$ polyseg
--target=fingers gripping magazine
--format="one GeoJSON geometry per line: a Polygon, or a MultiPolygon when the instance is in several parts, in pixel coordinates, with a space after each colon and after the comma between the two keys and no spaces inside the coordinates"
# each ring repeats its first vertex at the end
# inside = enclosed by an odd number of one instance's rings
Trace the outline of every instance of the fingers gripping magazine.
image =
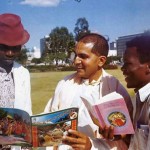
{"type": "Polygon", "coordinates": [[[131,119],[124,99],[119,93],[113,92],[101,98],[98,103],[94,104],[91,104],[88,100],[88,98],[82,97],[81,98],[86,107],[90,114],[92,118],[93,119],[97,119],[101,127],[103,128],[105,125],[110,126],[110,125],[114,126],[114,133],[115,135],[126,134],[134,134],[134,131],[131,119]]]}
{"type": "Polygon", "coordinates": [[[50,113],[31,116],[26,112],[22,110],[18,109],[10,108],[0,108],[0,144],[5,145],[14,145],[34,147],[39,147],[54,146],[58,145],[62,143],[62,136],[70,129],[77,130],[78,116],[78,108],[70,108],[50,113]]]}

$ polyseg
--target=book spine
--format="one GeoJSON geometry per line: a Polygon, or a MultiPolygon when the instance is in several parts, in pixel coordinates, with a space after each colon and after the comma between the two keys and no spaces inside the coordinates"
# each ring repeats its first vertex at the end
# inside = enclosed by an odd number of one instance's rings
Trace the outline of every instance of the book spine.
{"type": "Polygon", "coordinates": [[[105,125],[103,118],[97,105],[94,105],[94,109],[97,115],[97,118],[102,128],[106,126],[105,125]]]}

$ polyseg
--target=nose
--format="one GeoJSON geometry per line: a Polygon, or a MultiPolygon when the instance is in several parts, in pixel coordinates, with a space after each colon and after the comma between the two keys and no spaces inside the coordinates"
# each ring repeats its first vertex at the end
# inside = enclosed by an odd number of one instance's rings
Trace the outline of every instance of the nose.
{"type": "Polygon", "coordinates": [[[121,68],[121,70],[123,73],[127,71],[126,65],[124,63],[121,68]]]}
{"type": "Polygon", "coordinates": [[[13,57],[15,54],[16,53],[12,50],[7,50],[6,52],[6,56],[11,57],[13,57]]]}
{"type": "Polygon", "coordinates": [[[81,59],[77,56],[74,61],[75,66],[76,64],[80,64],[81,63],[81,59]]]}

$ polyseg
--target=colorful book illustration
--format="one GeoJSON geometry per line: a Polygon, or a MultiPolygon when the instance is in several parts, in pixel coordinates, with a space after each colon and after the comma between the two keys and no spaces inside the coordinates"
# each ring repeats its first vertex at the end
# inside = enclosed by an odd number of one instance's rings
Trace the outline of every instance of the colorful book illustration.
{"type": "Polygon", "coordinates": [[[87,109],[91,115],[92,116],[98,120],[102,128],[106,125],[109,126],[111,125],[114,126],[114,133],[115,135],[126,134],[134,134],[134,131],[132,123],[127,107],[124,99],[119,93],[113,92],[103,97],[95,104],[91,104],[86,97],[81,97],[83,102],[85,105],[87,109]]]}
{"type": "Polygon", "coordinates": [[[70,129],[72,129],[77,130],[78,118],[78,108],[72,107],[74,108],[70,108],[50,113],[31,116],[26,112],[22,110],[18,109],[10,108],[0,108],[0,144],[3,145],[18,145],[28,147],[39,147],[54,146],[58,145],[62,143],[62,136],[70,129]]]}

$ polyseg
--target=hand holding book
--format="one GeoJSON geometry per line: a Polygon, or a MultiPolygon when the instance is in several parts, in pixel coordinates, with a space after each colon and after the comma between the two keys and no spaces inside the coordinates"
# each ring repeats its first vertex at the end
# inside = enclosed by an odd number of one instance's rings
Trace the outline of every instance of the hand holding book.
{"type": "Polygon", "coordinates": [[[116,136],[114,136],[114,127],[112,125],[108,127],[109,126],[105,126],[103,129],[99,122],[97,118],[95,117],[89,112],[90,115],[93,121],[93,123],[99,127],[99,132],[104,139],[108,139],[112,141],[113,140],[114,140],[118,139],[118,135],[116,136]]]}
{"type": "Polygon", "coordinates": [[[89,102],[87,97],[81,97],[83,102],[85,105],[90,114],[91,117],[94,123],[100,127],[100,132],[104,131],[102,135],[106,138],[112,139],[113,135],[117,135],[134,134],[134,131],[130,116],[126,105],[125,101],[121,95],[115,92],[113,92],[101,98],[96,104],[92,104],[89,102]]]}
{"type": "Polygon", "coordinates": [[[85,135],[85,134],[75,130],[70,130],[72,129],[68,130],[68,134],[69,135],[63,136],[63,140],[62,140],[64,144],[70,145],[73,149],[80,149],[91,150],[91,142],[88,136],[85,135]]]}

